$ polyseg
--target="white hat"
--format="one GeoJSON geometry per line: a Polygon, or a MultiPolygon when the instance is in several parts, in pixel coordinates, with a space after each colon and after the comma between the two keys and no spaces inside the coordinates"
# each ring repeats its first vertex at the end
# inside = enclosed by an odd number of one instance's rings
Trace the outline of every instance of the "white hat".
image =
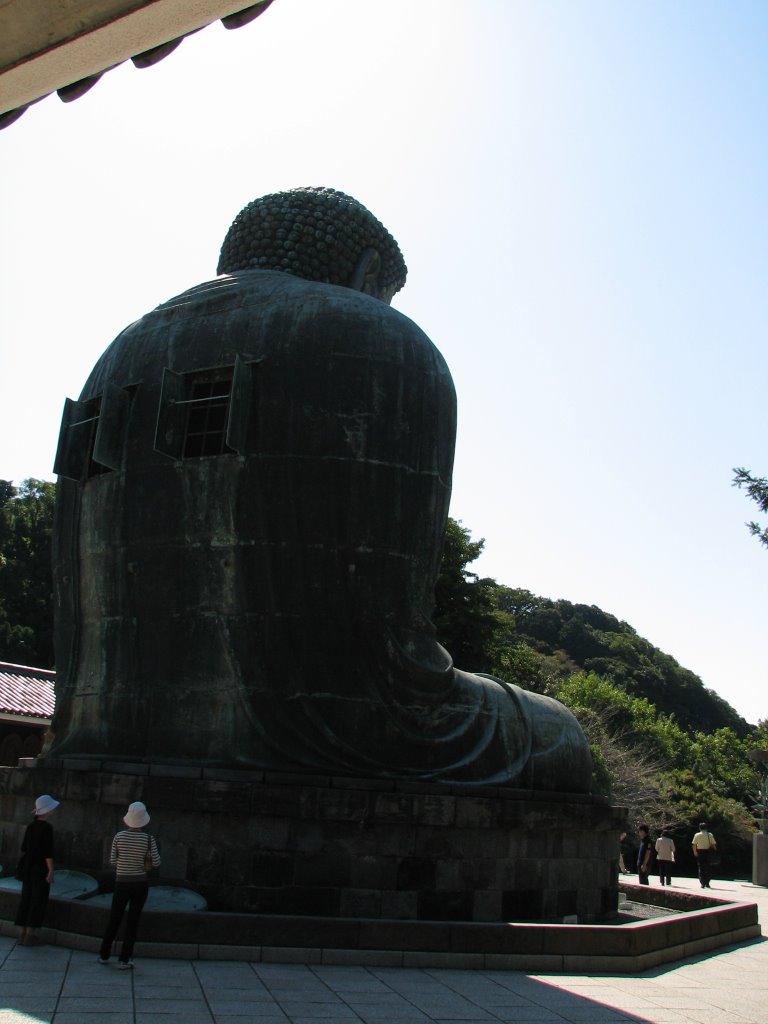
{"type": "Polygon", "coordinates": [[[130,804],[127,812],[123,819],[124,823],[131,828],[140,828],[147,824],[150,820],[150,816],[147,811],[145,804],[139,801],[130,804]]]}
{"type": "Polygon", "coordinates": [[[36,816],[43,816],[49,814],[59,806],[59,801],[46,794],[47,795],[42,795],[36,799],[33,814],[36,816]]]}

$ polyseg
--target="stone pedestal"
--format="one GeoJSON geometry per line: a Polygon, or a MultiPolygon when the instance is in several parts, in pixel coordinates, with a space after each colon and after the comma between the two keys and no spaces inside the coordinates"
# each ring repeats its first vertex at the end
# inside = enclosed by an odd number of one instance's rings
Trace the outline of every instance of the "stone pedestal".
{"type": "Polygon", "coordinates": [[[615,914],[618,900],[618,838],[624,813],[592,797],[489,787],[472,787],[337,777],[321,777],[170,766],[47,759],[0,771],[1,863],[13,863],[36,796],[48,792],[62,802],[51,821],[54,828],[57,865],[94,874],[107,882],[112,876],[107,866],[110,842],[130,801],[144,800],[152,817],[149,829],[159,840],[162,858],[160,881],[188,885],[205,896],[211,910],[338,917],[452,921],[559,921],[577,914],[580,922],[607,920],[615,914]]]}
{"type": "Polygon", "coordinates": [[[768,887],[768,835],[763,833],[758,833],[753,836],[753,872],[752,876],[753,884],[768,887]]]}

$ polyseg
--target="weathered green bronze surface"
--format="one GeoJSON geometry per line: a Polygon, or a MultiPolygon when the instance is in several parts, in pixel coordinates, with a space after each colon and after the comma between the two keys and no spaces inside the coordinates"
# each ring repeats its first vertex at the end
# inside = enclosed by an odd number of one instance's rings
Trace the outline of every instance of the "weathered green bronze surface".
{"type": "Polygon", "coordinates": [[[366,210],[338,192],[305,190],[259,200],[240,215],[223,246],[220,277],[181,294],[126,329],[99,359],[77,402],[67,402],[56,467],[60,475],[54,555],[57,604],[57,707],[50,755],[256,767],[293,771],[488,783],[577,792],[590,788],[590,755],[578,724],[562,704],[507,684],[458,670],[434,638],[430,617],[449,500],[455,432],[455,396],[450,374],[439,352],[417,326],[387,304],[406,276],[397,244],[366,210]]]}

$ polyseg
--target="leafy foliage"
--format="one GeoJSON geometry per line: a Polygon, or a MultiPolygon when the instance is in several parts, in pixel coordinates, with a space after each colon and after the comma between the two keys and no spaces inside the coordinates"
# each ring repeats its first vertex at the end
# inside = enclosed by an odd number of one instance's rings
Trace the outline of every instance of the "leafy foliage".
{"type": "Polygon", "coordinates": [[[29,478],[16,487],[9,481],[0,480],[0,660],[46,667],[53,667],[53,611],[51,555],[51,541],[55,495],[55,483],[29,478]]]}
{"type": "MultiPolygon", "coordinates": [[[[755,477],[744,468],[734,468],[733,486],[746,489],[748,495],[758,506],[761,512],[768,513],[768,479],[755,477]]],[[[768,527],[763,527],[755,521],[751,521],[746,524],[751,534],[755,535],[764,546],[768,547],[768,527]]]]}
{"type": "Polygon", "coordinates": [[[588,686],[598,678],[578,675],[568,680],[562,694],[558,693],[558,698],[568,705],[580,723],[590,745],[595,771],[594,791],[627,809],[629,819],[637,821],[653,818],[652,807],[658,813],[660,778],[666,763],[652,745],[644,746],[637,738],[631,722],[623,726],[619,724],[609,704],[590,706],[584,699],[584,691],[579,692],[583,683],[588,686]]]}
{"type": "Polygon", "coordinates": [[[433,618],[438,638],[449,650],[458,666],[475,672],[493,672],[495,656],[502,632],[511,625],[506,616],[498,610],[495,598],[496,582],[491,579],[482,579],[465,567],[478,558],[484,548],[484,540],[472,541],[468,530],[455,520],[449,519],[445,533],[442,563],[435,590],[436,606],[433,618]]]}

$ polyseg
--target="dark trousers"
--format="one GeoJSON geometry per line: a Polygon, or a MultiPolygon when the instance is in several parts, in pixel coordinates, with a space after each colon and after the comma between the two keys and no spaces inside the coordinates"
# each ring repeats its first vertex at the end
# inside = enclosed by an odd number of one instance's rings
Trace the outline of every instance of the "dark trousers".
{"type": "Polygon", "coordinates": [[[673,862],[659,859],[657,863],[659,878],[661,885],[672,885],[672,870],[673,862]]]}
{"type": "Polygon", "coordinates": [[[38,877],[26,878],[23,883],[20,902],[15,921],[16,926],[31,928],[39,928],[42,924],[49,896],[50,886],[45,879],[45,874],[38,877]]]}
{"type": "Polygon", "coordinates": [[[711,879],[710,849],[698,849],[697,863],[699,879],[702,887],[708,887],[711,879]]]}
{"type": "Polygon", "coordinates": [[[146,880],[137,881],[117,881],[113,897],[108,925],[101,946],[100,953],[101,959],[108,959],[125,911],[128,910],[120,957],[120,962],[126,962],[132,959],[140,916],[148,894],[148,884],[146,880]]]}
{"type": "Polygon", "coordinates": [[[649,872],[644,870],[639,865],[638,870],[639,884],[649,885],[649,872]]]}

